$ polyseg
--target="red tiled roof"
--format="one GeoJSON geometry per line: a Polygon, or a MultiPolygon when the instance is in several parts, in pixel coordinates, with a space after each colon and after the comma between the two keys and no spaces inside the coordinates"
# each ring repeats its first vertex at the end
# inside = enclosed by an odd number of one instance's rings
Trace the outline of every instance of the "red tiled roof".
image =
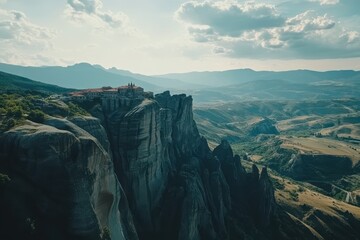
{"type": "Polygon", "coordinates": [[[100,88],[96,88],[98,89],[86,89],[81,91],[81,92],[86,93],[97,93],[105,91],[104,90],[100,88]]]}
{"type": "Polygon", "coordinates": [[[116,92],[119,90],[116,88],[112,88],[112,89],[105,90],[102,92],[116,92]]]}
{"type": "Polygon", "coordinates": [[[144,89],[138,86],[132,85],[124,85],[126,86],[121,86],[117,88],[105,87],[100,88],[86,89],[75,92],[70,93],[70,95],[77,96],[89,93],[95,93],[112,92],[117,92],[119,88],[120,89],[135,89],[137,90],[142,89],[142,90],[144,89]]]}

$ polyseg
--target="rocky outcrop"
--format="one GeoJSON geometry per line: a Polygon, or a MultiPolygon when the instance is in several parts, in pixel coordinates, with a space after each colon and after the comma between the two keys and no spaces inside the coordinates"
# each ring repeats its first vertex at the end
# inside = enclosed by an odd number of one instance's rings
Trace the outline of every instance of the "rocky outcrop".
{"type": "Polygon", "coordinates": [[[107,124],[110,128],[108,132],[111,140],[115,158],[120,164],[118,174],[129,198],[134,203],[130,205],[135,217],[135,222],[141,239],[148,239],[156,238],[165,239],[224,239],[229,237],[227,218],[231,215],[241,218],[250,218],[254,227],[266,228],[271,218],[275,213],[272,208],[275,203],[272,186],[265,170],[261,178],[258,172],[247,174],[241,164],[240,157],[234,154],[228,142],[224,140],[212,153],[205,139],[200,137],[195,123],[192,117],[192,97],[184,95],[176,95],[172,96],[167,92],[156,95],[155,100],[148,100],[137,106],[127,113],[115,112],[107,116],[107,124]],[[153,199],[154,194],[161,197],[153,199]],[[240,214],[232,214],[233,210],[240,214]],[[249,174],[254,177],[248,179],[249,174]],[[265,218],[263,222],[258,219],[265,218]],[[143,172],[142,167],[147,170],[143,172]]]}
{"type": "Polygon", "coordinates": [[[99,142],[106,151],[106,152],[111,153],[110,144],[108,140],[107,134],[104,127],[101,124],[100,120],[94,117],[84,116],[75,116],[68,119],[70,121],[93,136],[95,139],[99,141],[99,142]]]}
{"type": "Polygon", "coordinates": [[[293,177],[298,180],[322,180],[332,178],[340,178],[344,175],[347,175],[351,173],[353,169],[353,162],[349,157],[345,156],[338,156],[322,154],[293,154],[290,160],[284,167],[284,173],[293,177]]]}
{"type": "Polygon", "coordinates": [[[171,115],[164,111],[160,111],[160,106],[156,101],[150,100],[144,100],[142,103],[136,106],[128,112],[124,112],[120,109],[110,114],[106,118],[111,145],[116,171],[127,194],[134,217],[137,228],[141,234],[149,234],[154,231],[155,224],[154,215],[156,215],[156,209],[165,190],[172,167],[169,145],[171,142],[171,115]]]}
{"type": "MultiPolygon", "coordinates": [[[[108,228],[112,239],[136,239],[136,233],[130,222],[123,222],[122,214],[126,215],[127,207],[121,206],[126,197],[114,173],[113,164],[110,156],[102,146],[99,141],[83,129],[66,120],[53,118],[42,125],[29,122],[2,135],[0,139],[1,153],[1,167],[8,172],[12,179],[11,184],[15,185],[10,194],[9,198],[14,197],[17,204],[11,205],[8,210],[12,212],[12,217],[7,224],[21,223],[29,219],[34,222],[33,233],[35,239],[52,239],[54,235],[58,239],[99,239],[103,229],[108,228]],[[27,186],[35,192],[26,192],[27,186]],[[124,213],[119,212],[119,206],[123,209],[124,213]]],[[[26,232],[17,232],[8,239],[26,239],[26,232]]],[[[97,130],[100,137],[102,130],[97,130]]]]}
{"type": "Polygon", "coordinates": [[[200,135],[197,128],[195,121],[193,120],[192,103],[192,97],[184,94],[170,96],[169,90],[161,94],[157,94],[155,97],[156,100],[163,109],[169,109],[172,114],[172,132],[171,136],[173,141],[173,145],[175,150],[176,157],[179,158],[179,162],[184,161],[188,161],[193,154],[194,151],[199,147],[200,141],[200,135]]]}
{"type": "Polygon", "coordinates": [[[230,144],[226,140],[222,140],[221,144],[214,149],[213,154],[215,156],[219,159],[221,163],[221,167],[227,181],[230,187],[234,192],[234,195],[236,191],[237,193],[237,189],[236,189],[239,185],[243,183],[245,175],[245,171],[241,164],[240,157],[237,155],[234,156],[230,144]]]}
{"type": "MultiPolygon", "coordinates": [[[[35,219],[47,219],[39,225],[53,230],[37,230],[41,239],[51,238],[51,231],[61,239],[98,239],[108,228],[112,239],[195,239],[232,239],[252,237],[267,239],[266,235],[272,233],[270,226],[277,214],[273,188],[266,169],[260,173],[255,164],[251,173],[247,173],[242,166],[240,156],[234,155],[229,143],[225,140],[211,152],[206,140],[200,136],[192,114],[192,96],[180,95],[171,96],[169,92],[155,95],[155,99],[146,99],[140,103],[133,103],[125,108],[119,107],[104,111],[98,105],[92,110],[98,118],[78,116],[67,119],[50,118],[42,125],[27,122],[24,126],[8,131],[0,138],[1,148],[1,168],[18,182],[31,185],[31,189],[42,193],[27,202],[21,202],[26,208],[25,214],[35,219]]],[[[20,192],[25,198],[33,194],[27,192],[20,192]]],[[[20,219],[14,218],[10,223],[14,224],[20,219]]]]}
{"type": "Polygon", "coordinates": [[[275,134],[275,135],[279,134],[279,133],[276,127],[274,126],[274,122],[268,118],[264,118],[264,119],[251,125],[250,129],[249,130],[249,134],[252,136],[256,136],[260,134],[275,134]]]}
{"type": "Polygon", "coordinates": [[[260,174],[258,189],[259,188],[258,194],[259,194],[256,199],[258,202],[258,204],[256,216],[256,220],[259,225],[260,226],[265,227],[269,226],[276,210],[276,203],[274,193],[274,189],[271,181],[268,175],[266,166],[264,167],[261,172],[261,176],[260,174]]]}
{"type": "Polygon", "coordinates": [[[247,215],[251,217],[257,227],[264,228],[269,226],[271,218],[275,216],[276,212],[275,210],[276,206],[273,187],[265,167],[262,170],[260,175],[256,165],[253,165],[251,173],[247,173],[241,164],[240,158],[238,155],[234,155],[229,143],[224,139],[219,146],[214,149],[213,154],[215,156],[220,160],[222,172],[223,172],[230,190],[233,208],[239,211],[240,209],[240,215],[247,215]]]}

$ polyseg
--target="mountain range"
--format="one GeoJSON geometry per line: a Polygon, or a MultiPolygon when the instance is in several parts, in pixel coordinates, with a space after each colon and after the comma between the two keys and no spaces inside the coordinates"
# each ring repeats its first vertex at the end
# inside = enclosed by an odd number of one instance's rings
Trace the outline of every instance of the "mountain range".
{"type": "Polygon", "coordinates": [[[359,84],[360,78],[360,71],[345,70],[321,72],[306,70],[299,70],[279,72],[267,71],[256,71],[249,69],[242,69],[225,71],[209,72],[200,72],[180,73],[151,76],[133,73],[129,71],[112,68],[107,69],[99,65],[93,65],[86,63],[81,63],[70,66],[64,67],[57,66],[39,67],[28,67],[5,64],[0,64],[0,71],[24,77],[45,83],[57,85],[63,87],[80,89],[107,86],[115,87],[127,84],[131,82],[141,86],[147,90],[157,93],[161,92],[165,90],[170,90],[174,93],[185,93],[193,96],[195,104],[201,104],[234,101],[253,100],[283,100],[293,99],[298,100],[306,98],[314,99],[349,98],[358,96],[360,92],[359,84]]]}

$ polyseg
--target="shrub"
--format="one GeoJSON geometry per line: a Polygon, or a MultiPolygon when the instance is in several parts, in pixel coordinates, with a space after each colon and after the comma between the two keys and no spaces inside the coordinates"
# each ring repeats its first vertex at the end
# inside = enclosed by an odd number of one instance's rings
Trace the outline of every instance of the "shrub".
{"type": "Polygon", "coordinates": [[[299,192],[304,192],[305,190],[305,188],[301,186],[299,186],[298,191],[299,192]]]}
{"type": "Polygon", "coordinates": [[[36,227],[35,220],[31,219],[32,218],[28,218],[24,221],[26,222],[26,227],[27,229],[30,234],[34,234],[36,230],[36,227]]]}
{"type": "Polygon", "coordinates": [[[28,118],[28,119],[34,122],[41,123],[43,123],[45,119],[45,115],[42,111],[38,110],[33,110],[29,113],[28,118]]]}
{"type": "Polygon", "coordinates": [[[108,227],[104,227],[102,230],[101,236],[101,240],[111,240],[111,238],[110,231],[108,227]]]}
{"type": "Polygon", "coordinates": [[[298,193],[295,191],[289,191],[290,196],[293,201],[298,201],[299,200],[298,197],[298,193]]]}
{"type": "Polygon", "coordinates": [[[16,125],[16,121],[12,118],[10,118],[6,120],[5,123],[5,128],[6,130],[10,129],[16,125]]]}
{"type": "Polygon", "coordinates": [[[13,117],[17,119],[20,119],[21,118],[23,114],[23,110],[18,106],[14,106],[16,107],[8,107],[6,111],[7,111],[6,114],[9,117],[13,117]]]}
{"type": "Polygon", "coordinates": [[[77,105],[73,103],[69,102],[71,103],[68,103],[69,111],[69,116],[84,115],[88,115],[88,113],[83,109],[77,105]]]}
{"type": "Polygon", "coordinates": [[[0,173],[0,184],[3,184],[10,181],[10,178],[7,176],[9,175],[3,174],[0,173]]]}
{"type": "Polygon", "coordinates": [[[274,189],[283,190],[285,189],[285,185],[278,180],[278,179],[273,178],[271,179],[273,184],[273,186],[276,188],[274,189]]]}

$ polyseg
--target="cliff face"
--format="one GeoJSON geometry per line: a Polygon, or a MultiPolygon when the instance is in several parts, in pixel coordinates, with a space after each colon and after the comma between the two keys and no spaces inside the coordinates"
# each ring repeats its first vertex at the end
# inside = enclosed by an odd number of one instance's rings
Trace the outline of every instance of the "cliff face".
{"type": "Polygon", "coordinates": [[[250,178],[241,165],[239,156],[234,156],[229,144],[225,140],[212,154],[205,139],[201,138],[192,116],[192,97],[184,95],[177,95],[171,96],[169,92],[156,95],[155,100],[146,100],[127,111],[120,110],[105,114],[104,124],[107,128],[115,165],[115,170],[126,192],[137,230],[141,239],[224,239],[229,237],[227,220],[230,215],[237,217],[248,217],[254,221],[250,225],[266,228],[269,224],[270,218],[275,214],[274,207],[275,203],[272,186],[265,171],[261,177],[250,178]],[[235,210],[242,213],[237,215],[230,213],[235,210]],[[256,205],[252,206],[253,198],[257,198],[256,205]],[[247,211],[248,206],[252,207],[254,211],[247,211]]]}
{"type": "Polygon", "coordinates": [[[116,169],[115,170],[121,181],[129,199],[130,206],[134,214],[138,228],[145,232],[151,232],[154,228],[154,219],[152,216],[166,186],[170,172],[172,167],[169,146],[171,139],[171,126],[166,126],[171,116],[160,110],[160,106],[156,101],[150,100],[145,100],[127,112],[120,110],[112,113],[106,117],[110,141],[116,169]]]}
{"type": "Polygon", "coordinates": [[[252,173],[246,173],[241,164],[239,156],[234,156],[229,144],[225,140],[212,152],[209,148],[206,140],[200,136],[192,116],[192,98],[185,95],[173,95],[165,92],[151,99],[112,111],[101,111],[100,107],[94,108],[94,115],[100,118],[78,117],[66,120],[54,118],[48,120],[43,124],[36,124],[29,122],[2,135],[0,139],[1,153],[1,170],[6,172],[14,181],[7,187],[11,193],[2,203],[17,199],[25,199],[9,207],[9,215],[17,205],[25,206],[22,212],[10,218],[10,225],[28,218],[39,226],[31,233],[46,239],[56,235],[56,239],[99,239],[103,232],[109,229],[111,239],[210,239],[245,238],[251,236],[260,236],[264,239],[271,239],[273,233],[269,227],[277,213],[272,185],[265,169],[260,173],[255,165],[252,173]],[[32,189],[25,192],[21,189],[32,189]]]}
{"type": "MultiPolygon", "coordinates": [[[[30,234],[34,239],[98,239],[103,229],[108,228],[113,239],[129,239],[129,236],[136,236],[135,229],[128,222],[124,222],[122,215],[129,214],[124,193],[115,174],[111,157],[97,139],[86,131],[67,120],[53,118],[42,125],[29,122],[2,135],[0,139],[2,167],[8,173],[11,179],[4,203],[7,199],[12,204],[3,209],[9,217],[5,224],[11,227],[22,224],[26,220],[33,222],[33,229],[28,230],[22,229],[18,232],[12,232],[8,239],[20,239],[30,234]],[[124,232],[124,227],[130,230],[124,232]]],[[[95,119],[78,119],[75,121],[81,125],[86,124],[91,129],[95,129],[99,138],[107,139],[105,131],[95,119]]]]}

